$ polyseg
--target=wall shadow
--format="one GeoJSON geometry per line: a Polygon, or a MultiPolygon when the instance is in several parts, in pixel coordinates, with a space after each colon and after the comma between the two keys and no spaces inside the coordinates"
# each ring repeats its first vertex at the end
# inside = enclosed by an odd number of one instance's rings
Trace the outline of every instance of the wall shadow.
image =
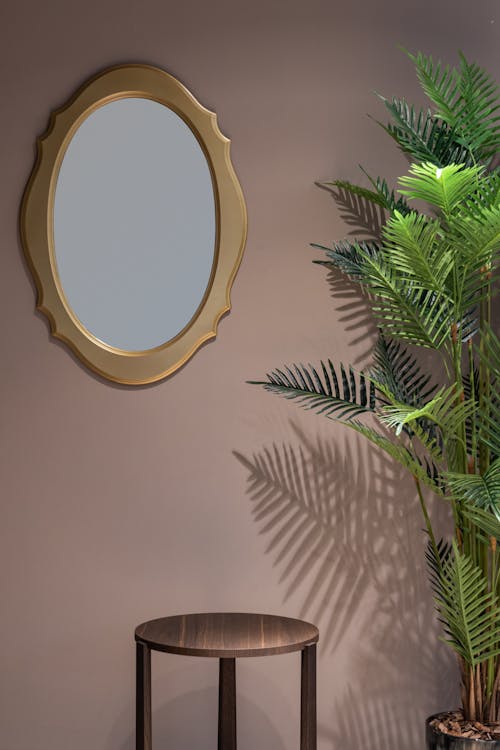
{"type": "MultiPolygon", "coordinates": [[[[422,750],[424,717],[435,710],[456,705],[458,681],[454,659],[438,638],[439,633],[424,564],[425,537],[421,513],[411,481],[400,467],[357,435],[338,433],[340,438],[309,437],[296,422],[291,422],[292,441],[264,448],[251,456],[234,453],[247,472],[247,493],[259,534],[267,539],[266,554],[271,555],[283,589],[283,603],[292,597],[299,602],[297,616],[315,622],[320,628],[320,664],[330,664],[336,695],[327,721],[320,723],[320,737],[334,750],[422,750]],[[348,653],[348,680],[340,689],[335,674],[335,659],[342,658],[344,675],[348,653]]],[[[448,508],[437,498],[431,501],[431,510],[438,527],[448,526],[448,508]]]]}
{"type": "MultiPolygon", "coordinates": [[[[365,513],[362,503],[349,501],[357,494],[364,497],[367,491],[364,473],[352,475],[352,448],[347,441],[341,445],[320,440],[312,444],[302,433],[302,439],[296,446],[291,444],[273,445],[248,458],[235,451],[236,456],[248,471],[247,492],[252,504],[252,515],[261,535],[267,538],[266,553],[272,555],[274,566],[280,570],[279,582],[284,586],[283,602],[287,601],[309,578],[309,586],[298,615],[321,624],[322,646],[333,651],[340,646],[348,625],[355,617],[368,585],[363,562],[367,550],[366,541],[369,531],[363,520],[365,513]]],[[[300,434],[300,429],[293,422],[291,428],[300,434]]]]}
{"type": "MultiPolygon", "coordinates": [[[[216,686],[194,691],[187,692],[153,710],[153,748],[175,748],[175,750],[205,750],[217,747],[217,728],[218,688],[216,686]]],[[[245,747],[244,736],[262,737],[262,747],[271,750],[286,750],[283,741],[267,716],[257,705],[244,696],[237,694],[238,731],[238,746],[245,747]],[[248,731],[249,725],[253,731],[248,731]]],[[[119,717],[108,739],[107,747],[111,750],[135,750],[135,734],[130,734],[124,738],[120,731],[124,726],[129,727],[134,721],[135,707],[131,704],[128,710],[119,717]]]]}
{"type": "Polygon", "coordinates": [[[318,187],[330,194],[340,213],[340,217],[350,229],[347,236],[354,236],[359,239],[370,240],[379,240],[386,217],[384,209],[361,196],[354,195],[343,188],[323,183],[316,183],[318,187]]]}
{"type": "Polygon", "coordinates": [[[352,360],[352,365],[364,367],[371,358],[371,353],[378,336],[378,330],[369,301],[361,291],[359,285],[349,279],[336,269],[327,269],[326,281],[329,287],[330,295],[335,303],[334,308],[337,313],[336,320],[349,335],[349,342],[359,350],[358,354],[352,360]]]}
{"type": "MultiPolygon", "coordinates": [[[[337,321],[343,324],[343,329],[350,334],[350,343],[358,347],[364,343],[363,348],[353,361],[355,365],[366,363],[378,333],[377,328],[369,301],[358,285],[347,278],[343,273],[333,268],[328,268],[326,280],[330,290],[330,296],[335,302],[335,308],[338,313],[337,321]]],[[[339,210],[340,217],[350,229],[347,236],[366,241],[380,241],[382,229],[386,216],[382,208],[359,196],[352,195],[344,189],[317,183],[320,188],[329,194],[339,210]]]]}

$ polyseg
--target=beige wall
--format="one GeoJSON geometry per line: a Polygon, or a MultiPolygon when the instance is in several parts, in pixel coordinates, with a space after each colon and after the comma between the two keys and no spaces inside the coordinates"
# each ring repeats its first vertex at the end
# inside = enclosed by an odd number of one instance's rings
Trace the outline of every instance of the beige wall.
{"type": "MultiPolygon", "coordinates": [[[[432,643],[432,607],[422,570],[420,523],[410,487],[392,467],[333,425],[244,384],[272,367],[291,360],[362,359],[373,333],[347,284],[328,286],[323,270],[312,265],[308,242],[340,238],[348,231],[330,197],[313,186],[314,179],[336,176],[357,179],[357,163],[393,178],[406,164],[365,112],[385,117],[371,90],[412,96],[416,90],[411,66],[397,48],[397,43],[452,59],[457,48],[494,70],[499,22],[493,1],[436,0],[351,3],[328,1],[130,0],[5,0],[1,15],[2,156],[1,161],[2,438],[0,750],[131,750],[133,746],[133,627],[140,621],[165,614],[201,610],[260,610],[310,618],[321,627],[318,700],[321,750],[420,750],[423,716],[455,702],[454,672],[443,648],[432,643]],[[157,64],[180,78],[206,106],[218,112],[221,129],[233,140],[232,153],[249,208],[248,248],[233,290],[233,312],[220,324],[219,335],[170,380],[142,389],[119,388],[90,375],[49,334],[45,319],[34,313],[34,291],[22,257],[17,234],[18,203],[33,162],[35,136],[45,129],[49,112],[64,102],[78,84],[103,67],[128,60],[157,64]],[[296,460],[302,489],[290,487],[290,472],[279,472],[285,453],[296,460]],[[295,512],[295,527],[285,522],[295,512]]],[[[157,745],[195,750],[214,746],[216,727],[216,663],[158,655],[154,659],[154,717],[157,745]]],[[[288,656],[239,664],[239,725],[241,750],[281,750],[298,747],[298,660],[288,656]]]]}

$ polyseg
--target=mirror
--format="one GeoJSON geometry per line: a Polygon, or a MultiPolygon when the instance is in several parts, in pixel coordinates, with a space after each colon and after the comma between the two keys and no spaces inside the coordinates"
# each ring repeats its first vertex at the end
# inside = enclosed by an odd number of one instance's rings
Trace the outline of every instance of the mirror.
{"type": "Polygon", "coordinates": [[[22,203],[21,224],[22,242],[38,288],[38,307],[48,316],[53,334],[65,341],[88,366],[111,380],[131,384],[152,382],[173,373],[208,339],[215,336],[219,318],[230,308],[230,288],[242,256],[246,232],[246,213],[241,190],[229,158],[229,142],[219,131],[215,115],[202,107],[178,81],[160,69],[132,64],[107,70],[83,86],[70,103],[52,116],[47,134],[39,142],[39,155],[22,203]]]}
{"type": "Polygon", "coordinates": [[[105,104],[90,115],[80,126],[70,142],[63,159],[56,184],[54,204],[54,248],[57,272],[69,306],[85,328],[104,343],[126,351],[144,350],[160,346],[180,333],[193,317],[202,301],[209,281],[214,260],[215,240],[215,205],[210,170],[205,156],[193,132],[177,114],[163,105],[149,99],[130,97],[105,104]]]}

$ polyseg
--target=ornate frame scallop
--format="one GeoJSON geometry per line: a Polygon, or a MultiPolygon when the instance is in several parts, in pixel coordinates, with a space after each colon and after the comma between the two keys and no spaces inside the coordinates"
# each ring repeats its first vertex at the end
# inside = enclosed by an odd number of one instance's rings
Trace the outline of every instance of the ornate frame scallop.
{"type": "Polygon", "coordinates": [[[223,314],[231,310],[230,291],[241,260],[246,240],[247,218],[243,194],[230,159],[230,142],[218,128],[216,114],[204,108],[179,81],[161,69],[146,65],[134,64],[109,68],[86,82],[64,106],[52,113],[46,133],[37,140],[37,158],[22,200],[20,219],[20,229],[23,248],[37,287],[37,307],[49,320],[52,335],[65,342],[86,365],[103,377],[122,384],[137,385],[155,382],[170,375],[183,365],[204,342],[216,336],[218,323],[223,314]],[[177,336],[154,349],[131,352],[109,346],[87,331],[70,308],[58,277],[53,240],[53,212],[55,188],[61,163],[71,138],[84,119],[96,109],[111,101],[132,96],[149,98],[165,105],[177,113],[191,129],[202,147],[211,171],[216,209],[216,240],[212,273],[204,296],[193,318],[177,336]]]}

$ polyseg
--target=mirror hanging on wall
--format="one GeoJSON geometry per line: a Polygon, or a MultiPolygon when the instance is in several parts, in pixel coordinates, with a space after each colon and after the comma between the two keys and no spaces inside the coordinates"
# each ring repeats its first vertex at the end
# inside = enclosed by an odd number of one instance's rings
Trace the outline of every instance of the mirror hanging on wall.
{"type": "Polygon", "coordinates": [[[230,309],[230,288],[242,256],[246,234],[246,212],[242,193],[229,157],[229,141],[219,131],[215,115],[202,107],[179,81],[161,70],[147,66],[133,65],[110,68],[84,85],[70,103],[52,116],[49,131],[38,141],[39,155],[23,199],[21,219],[23,245],[38,288],[38,307],[49,317],[53,335],[64,340],[87,365],[106,378],[122,383],[143,384],[164,378],[185,363],[203,342],[215,336],[219,318],[230,309]]]}
{"type": "Polygon", "coordinates": [[[202,149],[192,131],[176,113],[163,105],[149,99],[130,97],[108,103],[93,112],[80,126],[70,142],[59,170],[54,199],[54,248],[56,268],[67,302],[84,327],[105,344],[127,351],[147,350],[162,345],[180,333],[193,317],[202,301],[210,279],[215,249],[215,206],[210,169],[202,149]]]}

